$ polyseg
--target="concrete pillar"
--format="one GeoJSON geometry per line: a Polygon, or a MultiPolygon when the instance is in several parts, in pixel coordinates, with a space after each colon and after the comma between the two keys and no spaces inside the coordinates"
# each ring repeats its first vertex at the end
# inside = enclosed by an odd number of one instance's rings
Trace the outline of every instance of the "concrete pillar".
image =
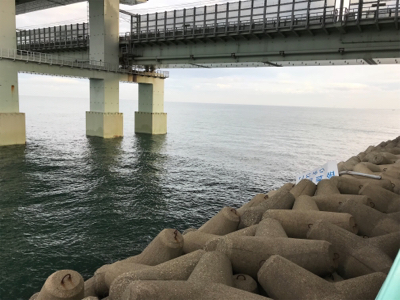
{"type": "MultiPolygon", "coordinates": [[[[89,136],[96,136],[106,138],[123,137],[123,114],[119,112],[119,76],[116,74],[111,74],[103,79],[90,79],[90,111],[86,113],[86,134],[89,136]]],[[[89,0],[90,47],[90,60],[97,63],[111,64],[115,66],[119,64],[119,0],[89,0]]]]}
{"type": "MultiPolygon", "coordinates": [[[[4,61],[0,61],[0,146],[20,144],[25,144],[26,140],[25,119],[25,114],[19,112],[18,76],[18,71],[12,62],[4,61]]],[[[15,0],[2,0],[0,8],[0,48],[5,49],[16,49],[16,32],[15,9],[15,0]]]]}
{"type": "Polygon", "coordinates": [[[139,89],[139,110],[135,114],[135,133],[160,134],[167,134],[167,115],[164,111],[164,79],[147,77],[138,77],[139,89]]]}

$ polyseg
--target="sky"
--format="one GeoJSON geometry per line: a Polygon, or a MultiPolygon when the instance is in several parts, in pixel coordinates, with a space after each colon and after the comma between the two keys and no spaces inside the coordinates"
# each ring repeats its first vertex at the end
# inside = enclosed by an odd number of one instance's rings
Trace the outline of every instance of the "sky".
{"type": "MultiPolygon", "coordinates": [[[[400,64],[398,65],[326,66],[312,67],[261,68],[197,69],[170,69],[170,78],[165,81],[165,102],[190,102],[259,105],[352,108],[387,109],[400,109],[400,64]]],[[[19,74],[19,91],[21,96],[60,97],[89,98],[89,80],[72,78],[19,74]]],[[[67,6],[30,13],[17,16],[17,28],[28,29],[66,24],[87,22],[87,2],[67,6]]],[[[136,13],[143,13],[176,9],[225,2],[220,0],[150,0],[146,3],[134,6],[121,5],[121,8],[136,13]]],[[[131,100],[138,100],[138,84],[120,83],[120,99],[131,100]]],[[[129,23],[123,16],[120,20],[120,32],[129,31],[129,23]]]]}

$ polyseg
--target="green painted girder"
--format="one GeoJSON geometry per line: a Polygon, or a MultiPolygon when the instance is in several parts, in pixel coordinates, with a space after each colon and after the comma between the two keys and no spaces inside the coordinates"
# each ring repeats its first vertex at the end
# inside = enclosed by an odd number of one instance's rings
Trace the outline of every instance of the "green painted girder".
{"type": "MultiPolygon", "coordinates": [[[[289,66],[293,62],[335,61],[362,60],[371,64],[377,63],[373,59],[400,58],[400,35],[393,18],[387,20],[364,20],[360,22],[352,21],[345,24],[331,24],[323,26],[317,25],[306,28],[282,28],[278,30],[245,32],[211,35],[197,35],[189,37],[179,37],[177,33],[174,38],[156,39],[155,38],[137,41],[132,41],[131,64],[148,65],[153,65],[159,68],[167,68],[185,66],[206,66],[210,67],[225,66],[240,66],[246,63],[259,63],[263,65],[289,66]]],[[[398,63],[394,59],[392,63],[398,63]]]]}

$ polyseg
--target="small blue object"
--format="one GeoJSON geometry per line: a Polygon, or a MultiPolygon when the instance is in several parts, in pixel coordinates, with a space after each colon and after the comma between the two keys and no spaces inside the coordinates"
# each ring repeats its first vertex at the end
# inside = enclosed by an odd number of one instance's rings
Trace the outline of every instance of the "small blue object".
{"type": "Polygon", "coordinates": [[[376,298],[376,300],[399,300],[400,298],[400,250],[393,264],[387,277],[378,294],[376,298]]]}

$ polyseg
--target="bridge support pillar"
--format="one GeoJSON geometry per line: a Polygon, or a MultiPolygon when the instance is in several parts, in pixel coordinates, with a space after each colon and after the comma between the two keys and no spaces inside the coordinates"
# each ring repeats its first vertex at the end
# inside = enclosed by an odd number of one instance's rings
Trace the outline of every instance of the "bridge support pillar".
{"type": "MultiPolygon", "coordinates": [[[[86,134],[89,136],[96,136],[106,138],[123,137],[123,114],[119,112],[119,77],[111,75],[104,79],[90,79],[90,111],[86,113],[86,134]]],[[[119,0],[89,0],[90,47],[90,60],[107,64],[118,66],[119,62],[119,0]]]]}
{"type": "Polygon", "coordinates": [[[138,78],[139,88],[139,111],[135,112],[135,133],[143,133],[156,135],[157,134],[167,134],[167,115],[164,111],[164,79],[144,77],[139,79],[138,78]]]}
{"type": "Polygon", "coordinates": [[[90,111],[86,113],[86,134],[89,136],[94,136],[108,138],[123,137],[123,114],[119,112],[119,79],[117,75],[112,78],[102,79],[90,79],[90,111]]]}
{"type": "MultiPolygon", "coordinates": [[[[25,114],[19,112],[18,76],[18,71],[12,62],[0,60],[0,146],[20,144],[26,144],[25,114]]],[[[2,0],[0,7],[0,49],[16,49],[16,39],[15,0],[2,0]]]]}

